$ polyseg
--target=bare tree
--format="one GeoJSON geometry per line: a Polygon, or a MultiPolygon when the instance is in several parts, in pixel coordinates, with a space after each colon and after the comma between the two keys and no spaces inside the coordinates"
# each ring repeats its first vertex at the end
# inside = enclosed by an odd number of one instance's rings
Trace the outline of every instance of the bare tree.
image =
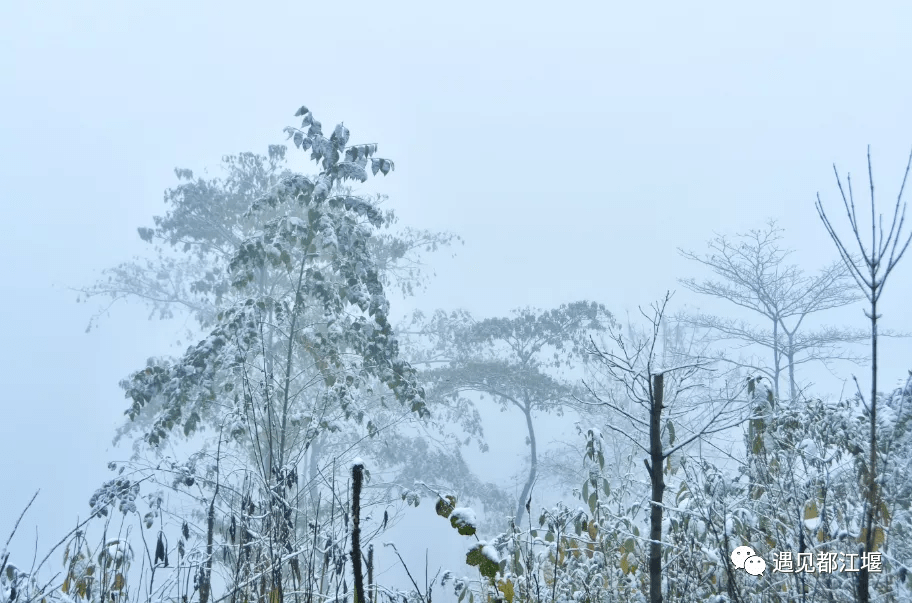
{"type": "MultiPolygon", "coordinates": [[[[867,156],[871,210],[870,241],[867,247],[862,239],[862,228],[857,217],[850,175],[847,176],[847,188],[843,187],[842,180],[834,164],[834,171],[841,196],[860,257],[854,256],[837,233],[823,208],[819,193],[815,205],[820,218],[837,248],[846,268],[870,305],[864,314],[870,321],[871,360],[871,395],[865,406],[870,420],[868,468],[866,468],[867,494],[862,540],[865,553],[875,548],[874,526],[878,519],[879,509],[877,490],[877,434],[878,322],[880,315],[877,307],[887,279],[907,249],[912,241],[912,233],[904,241],[902,232],[906,209],[902,196],[912,161],[911,152],[897,198],[889,230],[885,234],[882,214],[876,214],[873,178],[869,146],[867,156]]],[[[863,566],[858,575],[858,600],[867,603],[870,599],[869,569],[863,566]]],[[[859,398],[865,400],[859,388],[859,398]]]]}
{"type": "Polygon", "coordinates": [[[760,328],[744,321],[727,319],[705,314],[679,315],[678,319],[692,327],[709,330],[714,341],[738,341],[746,346],[757,345],[772,351],[772,367],[749,366],[770,378],[777,400],[780,395],[780,376],[787,369],[790,399],[795,399],[798,393],[795,372],[798,365],[818,361],[827,364],[834,360],[862,361],[863,357],[852,355],[841,344],[861,341],[867,338],[865,331],[831,327],[824,327],[814,330],[807,329],[806,320],[811,314],[851,304],[861,299],[843,261],[838,261],[823,268],[815,276],[807,276],[797,265],[784,263],[793,251],[779,247],[783,230],[771,219],[764,228],[738,234],[734,241],[720,234],[709,243],[710,254],[705,255],[679,250],[682,256],[708,266],[721,280],[680,279],[683,285],[694,292],[722,299],[761,315],[766,319],[766,327],[760,328]]]}
{"type": "Polygon", "coordinates": [[[647,456],[644,460],[651,484],[649,552],[650,603],[662,603],[663,550],[662,533],[666,462],[672,455],[705,436],[732,428],[746,421],[742,407],[736,404],[739,397],[727,391],[720,396],[698,396],[697,404],[687,404],[687,393],[699,385],[693,378],[707,369],[708,361],[693,360],[688,356],[660,357],[658,348],[667,304],[671,297],[669,292],[662,301],[652,305],[652,313],[641,312],[648,321],[650,331],[643,337],[625,337],[609,327],[609,337],[616,351],[610,351],[591,340],[590,354],[610,379],[621,386],[605,393],[597,393],[587,382],[586,387],[592,400],[577,400],[583,404],[595,404],[610,409],[623,426],[607,423],[608,428],[625,437],[647,456]],[[695,412],[699,415],[689,426],[682,419],[693,416],[695,412]],[[676,438],[676,431],[686,432],[676,438]]]}

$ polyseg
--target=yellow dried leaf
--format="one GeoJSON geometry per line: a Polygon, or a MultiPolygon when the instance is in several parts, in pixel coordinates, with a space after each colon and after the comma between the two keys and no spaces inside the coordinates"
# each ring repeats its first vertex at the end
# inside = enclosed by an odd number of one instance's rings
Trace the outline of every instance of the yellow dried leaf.
{"type": "Polygon", "coordinates": [[[873,549],[876,551],[880,546],[884,544],[885,540],[885,533],[882,527],[875,528],[873,549]]]}
{"type": "Polygon", "coordinates": [[[810,520],[815,519],[819,517],[819,513],[816,502],[812,501],[807,505],[805,506],[804,515],[804,520],[810,520]]]}
{"type": "Polygon", "coordinates": [[[514,586],[510,580],[504,581],[499,581],[498,586],[505,599],[507,603],[513,603],[513,601],[515,594],[514,586]]]}
{"type": "MultiPolygon", "coordinates": [[[[880,546],[885,542],[885,537],[883,528],[879,527],[875,527],[874,536],[872,548],[871,551],[877,551],[880,546]]],[[[864,543],[867,537],[867,533],[866,529],[862,529],[858,541],[864,543]]]]}
{"type": "Polygon", "coordinates": [[[886,503],[882,501],[880,509],[880,516],[882,520],[885,525],[889,525],[891,517],[888,507],[886,503]]]}
{"type": "Polygon", "coordinates": [[[589,535],[592,540],[596,540],[598,535],[598,527],[595,521],[589,523],[587,531],[589,535]]]}

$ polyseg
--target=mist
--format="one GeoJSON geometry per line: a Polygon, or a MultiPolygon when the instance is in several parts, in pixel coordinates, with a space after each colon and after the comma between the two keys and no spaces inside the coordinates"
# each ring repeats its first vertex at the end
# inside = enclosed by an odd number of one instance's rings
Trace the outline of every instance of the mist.
{"type": "Polygon", "coordinates": [[[268,300],[272,333],[257,352],[266,382],[283,372],[277,358],[299,358],[303,411],[257,431],[258,414],[239,421],[230,459],[240,473],[256,465],[252,434],[287,435],[298,500],[301,564],[330,538],[339,588],[306,592],[320,599],[355,597],[350,518],[352,466],[365,467],[363,539],[376,548],[375,595],[419,600],[442,599],[655,600],[658,567],[665,600],[798,600],[795,576],[771,571],[780,552],[882,552],[883,571],[816,573],[813,600],[906,601],[912,550],[908,484],[912,258],[898,255],[911,232],[908,221],[895,234],[895,263],[877,300],[877,417],[871,419],[870,305],[815,207],[817,200],[853,259],[861,261],[839,187],[850,173],[863,243],[870,247],[869,150],[877,208],[887,236],[912,148],[912,90],[906,76],[912,8],[901,3],[628,4],[608,3],[222,3],[14,2],[0,6],[0,127],[4,337],[0,352],[0,534],[17,572],[0,585],[8,600],[95,600],[107,590],[64,592],[66,535],[84,520],[92,552],[114,526],[129,525],[135,558],[122,598],[219,600],[239,582],[225,569],[203,599],[198,587],[159,592],[149,586],[150,566],[157,566],[156,587],[199,575],[202,562],[177,554],[177,543],[205,559],[207,504],[220,503],[213,544],[224,567],[242,565],[227,525],[241,518],[242,485],[210,473],[225,410],[242,390],[272,410],[271,390],[248,375],[198,408],[201,430],[187,429],[188,405],[158,449],[147,438],[169,405],[197,398],[165,391],[188,352],[225,325],[245,299],[268,300]],[[754,232],[785,254],[755,281],[775,290],[791,265],[810,278],[836,266],[834,303],[809,311],[797,331],[803,347],[790,378],[786,344],[767,318],[729,298],[697,291],[708,281],[736,283],[711,268],[721,239],[742,250],[754,232]],[[284,170],[310,179],[300,193],[337,235],[338,246],[319,248],[339,311],[320,290],[306,299],[313,340],[290,338],[278,354],[284,324],[303,304],[292,274],[311,260],[306,249],[237,259],[242,239],[279,245],[310,214],[291,192],[257,214],[245,215],[251,201],[276,192],[284,170]],[[122,512],[114,494],[105,517],[88,503],[107,483],[123,475],[140,484],[134,507],[122,512]],[[225,157],[255,157],[263,187],[233,190],[225,157]],[[656,376],[662,374],[666,392],[679,391],[650,443],[648,424],[656,376]],[[738,545],[755,547],[769,568],[761,577],[730,569],[728,555],[738,545]],[[133,418],[129,382],[148,367],[164,375],[133,418]],[[195,231],[224,201],[231,234],[214,242],[195,231]],[[365,172],[345,180],[328,152],[311,158],[324,141],[365,172]],[[174,232],[155,220],[192,199],[174,232]],[[665,463],[664,503],[655,503],[654,459],[665,463]],[[168,536],[169,569],[152,560],[159,533],[168,536]],[[177,484],[159,468],[187,466],[196,451],[200,460],[177,484]],[[204,305],[156,297],[167,283],[204,305]],[[211,291],[191,287],[201,266],[214,270],[211,291]],[[165,493],[149,529],[147,495],[165,493]],[[549,584],[547,596],[526,587],[533,573],[549,584]],[[374,224],[373,210],[395,212],[396,222],[374,224]],[[558,523],[588,542],[561,540],[558,523]],[[331,195],[377,205],[332,205],[331,195]],[[308,522],[328,521],[335,514],[318,540],[308,522]],[[326,199],[313,196],[321,176],[329,186],[326,199]],[[155,265],[141,275],[111,269],[155,265]],[[233,287],[249,267],[253,286],[233,287]],[[29,570],[63,539],[40,571],[29,570]]]}

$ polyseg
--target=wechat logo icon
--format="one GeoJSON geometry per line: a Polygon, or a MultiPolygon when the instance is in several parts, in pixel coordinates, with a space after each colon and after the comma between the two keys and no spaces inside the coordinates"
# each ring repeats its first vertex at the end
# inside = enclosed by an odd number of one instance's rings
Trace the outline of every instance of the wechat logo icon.
{"type": "Polygon", "coordinates": [[[742,569],[752,576],[759,576],[763,574],[766,568],[766,564],[765,560],[758,556],[754,550],[748,546],[739,546],[732,552],[730,557],[732,562],[737,569],[742,569]]]}

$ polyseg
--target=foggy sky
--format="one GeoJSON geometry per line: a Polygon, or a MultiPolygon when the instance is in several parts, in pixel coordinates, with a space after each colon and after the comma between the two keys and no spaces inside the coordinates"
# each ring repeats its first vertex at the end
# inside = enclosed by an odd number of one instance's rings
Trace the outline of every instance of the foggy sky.
{"type": "MultiPolygon", "coordinates": [[[[44,489],[17,541],[31,542],[37,521],[43,550],[86,513],[88,497],[106,476],[109,443],[126,404],[116,383],[154,354],[171,353],[176,325],[148,321],[140,306],[117,306],[98,332],[83,333],[96,304],[77,305],[71,288],[90,284],[97,272],[144,250],[135,230],[163,210],[162,191],[175,184],[173,167],[216,168],[222,154],[264,150],[279,142],[297,107],[305,103],[327,128],[344,119],[354,142],[376,142],[397,170],[366,188],[388,194],[404,225],[458,232],[467,244],[432,258],[438,276],[427,293],[392,308],[397,317],[414,308],[465,307],[482,316],[499,316],[520,305],[547,307],[581,298],[602,302],[619,315],[677,288],[676,302],[729,312],[681,290],[676,278],[705,275],[677,255],[677,247],[701,251],[714,232],[735,233],[777,217],[800,261],[811,269],[837,258],[812,206],[818,190],[837,224],[844,225],[831,164],[854,174],[858,193],[865,193],[865,147],[871,144],[881,208],[891,209],[912,142],[912,91],[907,74],[912,48],[912,5],[901,2],[764,2],[748,8],[737,3],[465,2],[68,2],[8,0],[0,4],[0,151],[3,344],[0,348],[0,474],[6,487],[0,490],[0,535],[4,536],[35,489],[44,489]]],[[[912,330],[912,318],[902,312],[912,294],[911,256],[893,274],[883,301],[884,327],[912,330]]],[[[909,340],[885,343],[882,385],[887,389],[912,366],[909,340]]],[[[831,313],[827,320],[865,327],[861,308],[831,313]]],[[[313,169],[292,151],[299,169],[313,169]]]]}

